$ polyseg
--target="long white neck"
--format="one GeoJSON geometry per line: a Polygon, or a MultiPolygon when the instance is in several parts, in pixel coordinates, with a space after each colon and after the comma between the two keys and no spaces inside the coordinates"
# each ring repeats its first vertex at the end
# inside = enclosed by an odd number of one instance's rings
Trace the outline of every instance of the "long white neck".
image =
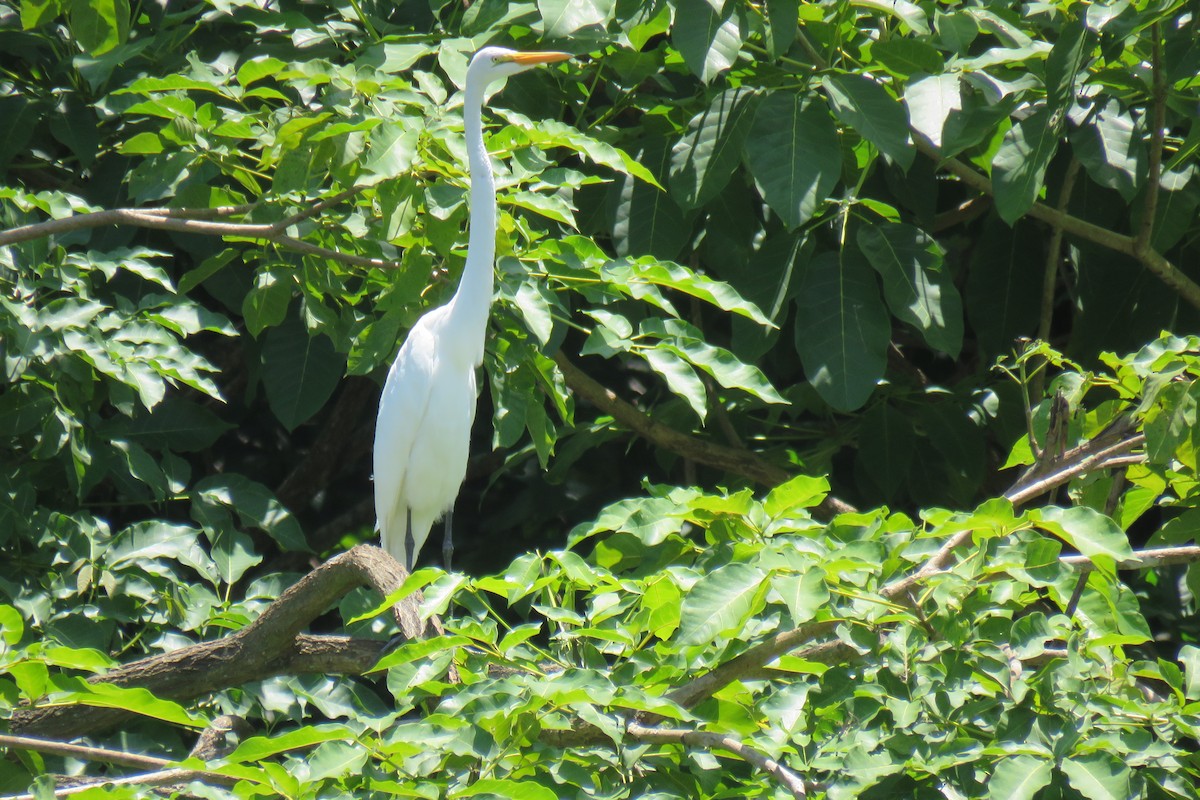
{"type": "Polygon", "coordinates": [[[470,181],[470,214],[468,250],[466,264],[458,289],[448,305],[449,340],[461,344],[454,354],[457,360],[469,361],[472,366],[478,366],[482,361],[486,329],[494,287],[495,234],[497,213],[494,178],[482,134],[482,111],[484,87],[475,81],[467,80],[463,112],[470,181]]]}

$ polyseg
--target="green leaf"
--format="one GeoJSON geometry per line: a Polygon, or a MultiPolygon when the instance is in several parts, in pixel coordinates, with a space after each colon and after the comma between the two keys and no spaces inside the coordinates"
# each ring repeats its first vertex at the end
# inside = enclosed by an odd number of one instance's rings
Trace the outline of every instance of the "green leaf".
{"type": "Polygon", "coordinates": [[[880,298],[874,275],[864,258],[855,250],[846,249],[838,253],[824,253],[808,264],[797,299],[796,346],[809,381],[825,401],[838,410],[849,411],[861,407],[872,393],[886,366],[886,354],[891,332],[889,316],[880,298]]]}
{"type": "Polygon", "coordinates": [[[944,60],[935,47],[923,40],[908,38],[895,38],[873,44],[870,54],[889,71],[901,77],[906,77],[923,73],[935,76],[944,69],[944,60]]]}
{"type": "Polygon", "coordinates": [[[992,174],[997,212],[1010,226],[1029,211],[1042,189],[1046,170],[1057,148],[1058,140],[1057,129],[1052,125],[1051,111],[1043,107],[1019,122],[1009,130],[992,160],[992,174]]]}
{"type": "Polygon", "coordinates": [[[550,788],[531,780],[524,780],[489,778],[481,778],[462,790],[452,792],[449,796],[453,798],[486,796],[506,798],[510,800],[558,800],[560,795],[550,788]]]}
{"type": "Polygon", "coordinates": [[[50,21],[62,13],[62,5],[60,0],[21,0],[20,6],[21,24],[23,30],[30,30],[50,21]]]}
{"type": "Polygon", "coordinates": [[[675,0],[675,20],[671,35],[673,43],[692,72],[703,81],[707,83],[734,64],[747,34],[745,23],[738,12],[740,7],[737,3],[724,4],[723,11],[716,10],[707,0],[675,0]]]}
{"type": "Polygon", "coordinates": [[[394,124],[378,126],[370,134],[369,156],[363,165],[364,175],[356,182],[360,185],[369,185],[407,173],[411,168],[416,158],[420,130],[414,127],[394,124]]]}
{"type": "Polygon", "coordinates": [[[1187,700],[1191,701],[1200,700],[1200,648],[1189,644],[1181,647],[1179,651],[1179,660],[1184,665],[1185,683],[1184,694],[1187,700]]]}
{"type": "Polygon", "coordinates": [[[719,93],[705,110],[690,120],[687,134],[672,148],[670,185],[672,194],[684,209],[700,207],[715,197],[726,185],[741,161],[743,143],[749,133],[759,95],[748,89],[731,89],[719,93]]]}
{"type": "Polygon", "coordinates": [[[235,750],[223,758],[223,762],[232,763],[255,763],[278,754],[331,741],[357,741],[357,736],[346,726],[331,724],[311,725],[273,737],[254,736],[240,743],[235,750]]]}
{"type": "Polygon", "coordinates": [[[672,392],[687,402],[689,406],[703,422],[707,416],[707,395],[704,385],[691,365],[684,359],[669,349],[660,346],[636,348],[633,352],[644,359],[654,371],[664,378],[672,392]]]}
{"type": "Polygon", "coordinates": [[[295,518],[266,486],[236,473],[225,473],[207,477],[196,483],[192,491],[193,503],[201,502],[219,505],[236,512],[243,524],[259,528],[269,535],[284,549],[296,552],[305,552],[309,551],[303,532],[295,518]]]}
{"type": "Polygon", "coordinates": [[[1050,761],[1026,755],[1017,755],[1001,759],[997,762],[987,783],[989,800],[1032,800],[1039,791],[1052,781],[1052,765],[1050,761]]]}
{"type": "Polygon", "coordinates": [[[24,621],[20,613],[12,605],[0,605],[0,640],[10,647],[17,644],[22,638],[24,631],[24,621]]]}
{"type": "Polygon", "coordinates": [[[908,110],[911,126],[938,147],[943,147],[943,130],[947,119],[952,112],[961,111],[962,105],[959,75],[952,73],[938,75],[926,76],[911,82],[905,87],[904,98],[908,110]]]}
{"type": "Polygon", "coordinates": [[[248,330],[256,339],[264,329],[279,325],[284,319],[295,288],[295,277],[292,270],[280,268],[259,271],[255,276],[254,285],[244,298],[242,306],[242,313],[248,330]]]}
{"type": "Polygon", "coordinates": [[[911,420],[887,403],[877,403],[862,416],[856,460],[856,467],[867,474],[885,499],[893,498],[897,491],[908,479],[909,468],[917,442],[911,420]]]}
{"type": "Polygon", "coordinates": [[[1111,518],[1091,508],[1082,506],[1065,509],[1049,505],[1038,512],[1043,527],[1061,538],[1090,559],[1105,557],[1118,561],[1134,557],[1126,535],[1111,518]]]}
{"type": "Polygon", "coordinates": [[[163,149],[162,141],[157,134],[149,132],[142,132],[123,143],[119,148],[119,152],[128,155],[140,155],[161,153],[163,149]]]}
{"type": "Polygon", "coordinates": [[[768,50],[772,58],[776,59],[785,54],[796,39],[798,28],[798,22],[799,0],[766,0],[765,7],[765,13],[767,25],[766,33],[768,50]]]}
{"type": "Polygon", "coordinates": [[[723,387],[740,389],[768,403],[787,403],[758,368],[744,363],[728,350],[708,344],[700,330],[682,321],[655,317],[646,319],[640,327],[642,335],[648,334],[663,338],[664,342],[654,347],[668,350],[708,373],[723,387]]]}
{"type": "Polygon", "coordinates": [[[538,9],[544,21],[544,35],[554,39],[567,38],[582,28],[594,26],[603,28],[612,19],[615,8],[615,0],[538,0],[538,9]]]}
{"type": "Polygon", "coordinates": [[[193,714],[174,702],[157,698],[149,690],[139,687],[122,687],[109,683],[90,683],[78,681],[79,691],[54,696],[54,704],[79,704],[89,706],[124,710],[135,714],[160,720],[175,725],[200,729],[206,727],[208,723],[204,718],[193,714]]]}
{"type": "Polygon", "coordinates": [[[238,68],[236,75],[237,81],[241,86],[246,87],[259,80],[277,73],[286,67],[286,63],[271,56],[258,56],[245,62],[238,68]]]}
{"type": "Polygon", "coordinates": [[[765,512],[772,518],[778,518],[795,510],[815,507],[823,500],[830,490],[828,478],[799,475],[779,485],[772,488],[763,502],[765,512]]]}
{"type": "Polygon", "coordinates": [[[708,645],[721,638],[734,636],[761,607],[763,586],[767,576],[759,568],[743,563],[729,563],[701,577],[683,598],[678,639],[685,645],[708,645]]]}
{"type": "Polygon", "coordinates": [[[929,345],[953,358],[957,358],[962,343],[963,329],[962,301],[951,277],[944,267],[942,250],[936,241],[919,229],[905,224],[881,224],[860,226],[857,236],[859,247],[882,278],[885,299],[894,315],[916,327],[929,345]]]}
{"type": "Polygon", "coordinates": [[[1123,110],[1117,99],[1112,99],[1096,112],[1091,121],[1070,135],[1073,151],[1092,179],[1102,186],[1117,190],[1127,202],[1132,201],[1137,193],[1147,169],[1148,155],[1142,131],[1127,110],[1123,110]]]}
{"type": "Polygon", "coordinates": [[[1083,67],[1086,47],[1089,36],[1084,14],[1077,14],[1074,20],[1069,20],[1059,27],[1058,36],[1046,60],[1045,73],[1047,104],[1049,108],[1056,110],[1066,110],[1070,105],[1074,97],[1076,84],[1083,67]]]}
{"type": "Polygon", "coordinates": [[[930,30],[926,17],[926,13],[917,5],[907,0],[852,0],[852,5],[867,8],[891,15],[907,25],[915,34],[929,34],[930,30]]]}
{"type": "Polygon", "coordinates": [[[290,317],[283,324],[268,329],[264,335],[261,353],[262,367],[261,376],[270,407],[284,427],[290,431],[309,419],[322,408],[336,389],[345,369],[345,360],[342,354],[337,353],[331,341],[323,335],[308,333],[297,317],[290,317]]]}
{"type": "Polygon", "coordinates": [[[1069,784],[1088,800],[1126,800],[1132,796],[1130,784],[1131,769],[1113,755],[1100,751],[1067,757],[1062,760],[1060,768],[1067,777],[1069,784]]]}
{"type": "Polygon", "coordinates": [[[608,263],[602,269],[601,274],[604,279],[625,290],[633,297],[640,297],[639,284],[650,284],[672,289],[707,302],[725,311],[734,313],[768,327],[773,326],[757,306],[746,300],[729,284],[709,278],[680,265],[651,258],[644,257],[637,259],[627,259],[608,263]]]}
{"type": "Polygon", "coordinates": [[[68,15],[71,31],[75,38],[88,54],[94,56],[103,55],[126,41],[128,37],[130,20],[130,8],[128,0],[74,0],[70,5],[68,15]]]}
{"type": "Polygon", "coordinates": [[[908,131],[909,120],[906,108],[881,85],[868,77],[857,74],[836,74],[822,78],[822,84],[830,100],[835,116],[845,125],[853,129],[873,144],[882,152],[906,170],[910,167],[915,156],[915,149],[910,145],[908,131]]]}
{"type": "Polygon", "coordinates": [[[814,568],[799,575],[779,574],[771,576],[771,587],[779,594],[790,613],[792,626],[797,626],[812,619],[820,608],[829,602],[829,593],[825,580],[824,570],[814,568]]]}
{"type": "MultiPolygon", "coordinates": [[[[688,240],[691,227],[683,211],[667,192],[629,175],[623,175],[616,182],[609,196],[613,219],[612,236],[618,254],[638,256],[648,254],[660,259],[670,260],[675,258],[688,240]]],[[[669,161],[669,150],[665,139],[655,139],[637,154],[637,160],[651,168],[658,174],[666,174],[669,161]]]]}
{"type": "Polygon", "coordinates": [[[824,105],[807,100],[800,92],[775,91],[759,103],[745,141],[745,151],[750,170],[761,190],[765,201],[789,228],[796,228],[811,219],[837,184],[841,173],[841,155],[836,128],[824,105]]]}

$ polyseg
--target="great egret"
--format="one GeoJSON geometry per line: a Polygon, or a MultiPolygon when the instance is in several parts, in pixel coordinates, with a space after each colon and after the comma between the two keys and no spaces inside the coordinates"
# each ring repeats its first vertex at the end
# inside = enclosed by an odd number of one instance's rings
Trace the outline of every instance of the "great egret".
{"type": "Polygon", "coordinates": [[[520,52],[498,47],[485,47],[474,54],[467,71],[463,111],[470,180],[470,223],[466,265],[457,291],[448,303],[426,313],[414,324],[388,373],[379,406],[374,445],[374,491],[377,522],[384,548],[409,571],[435,520],[446,514],[443,563],[450,569],[452,508],[466,471],[470,432],[476,412],[476,369],[482,362],[486,327],[492,301],[496,226],[496,202],[494,178],[483,138],[481,115],[485,89],[492,82],[539,65],[566,60],[570,54],[557,52],[520,52]]]}

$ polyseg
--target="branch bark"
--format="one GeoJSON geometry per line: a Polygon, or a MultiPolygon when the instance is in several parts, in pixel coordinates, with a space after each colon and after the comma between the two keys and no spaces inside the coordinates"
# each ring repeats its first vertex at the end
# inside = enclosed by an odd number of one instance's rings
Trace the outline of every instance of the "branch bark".
{"type": "MultiPolygon", "coordinates": [[[[222,639],[201,643],[124,665],[88,681],[142,687],[161,698],[182,701],[270,676],[313,672],[359,674],[376,664],[384,643],[340,637],[303,635],[300,631],[351,589],[367,584],[385,597],[400,587],[406,575],[402,567],[376,546],[360,545],[313,570],[281,595],[250,625],[222,639]]],[[[21,708],[12,715],[11,730],[17,733],[59,737],[83,735],[118,723],[131,714],[119,709],[66,706],[21,708]]],[[[418,600],[414,595],[395,607],[394,614],[404,636],[413,640],[427,634],[427,625],[419,617],[418,600]]],[[[435,622],[429,628],[440,634],[440,625],[435,622]]]]}
{"type": "Polygon", "coordinates": [[[287,228],[361,191],[356,187],[339,193],[281,221],[270,224],[230,222],[214,222],[210,220],[248,212],[253,206],[230,206],[211,209],[173,208],[120,208],[80,214],[0,231],[0,247],[73,231],[113,225],[119,225],[270,242],[294,251],[367,268],[398,268],[400,262],[354,255],[318,246],[286,234],[287,228]]]}
{"type": "MultiPolygon", "coordinates": [[[[1143,246],[1133,237],[1101,227],[1039,202],[1035,202],[1027,214],[1084,240],[1133,257],[1175,291],[1193,307],[1200,309],[1200,286],[1146,242],[1143,246]]],[[[990,180],[965,163],[953,157],[944,158],[937,147],[914,129],[911,133],[918,150],[969,186],[984,194],[994,196],[993,186],[990,180]]]]}
{"type": "MultiPolygon", "coordinates": [[[[553,357],[572,391],[623,425],[652,443],[688,459],[735,473],[766,486],[776,486],[793,477],[788,471],[766,460],[753,451],[720,445],[682,433],[659,422],[626,401],[585,373],[560,351],[553,357]]],[[[827,516],[854,510],[850,505],[828,496],[817,508],[818,513],[827,516]]]]}

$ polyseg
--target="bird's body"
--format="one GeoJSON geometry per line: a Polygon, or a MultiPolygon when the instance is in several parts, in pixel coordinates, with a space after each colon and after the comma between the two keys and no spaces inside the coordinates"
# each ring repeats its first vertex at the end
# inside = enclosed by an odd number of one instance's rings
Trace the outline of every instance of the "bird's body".
{"type": "MultiPolygon", "coordinates": [[[[410,570],[435,521],[451,510],[465,474],[476,405],[476,369],[482,362],[486,327],[492,298],[496,223],[495,184],[482,135],[482,109],[485,87],[494,80],[534,66],[568,58],[565,53],[522,53],[490,46],[477,52],[468,69],[463,112],[471,185],[468,254],[459,287],[449,302],[424,314],[412,328],[389,371],[380,402],[374,443],[374,488],[377,522],[384,549],[410,570]]],[[[450,544],[447,532],[444,559],[449,560],[450,544]]]]}

